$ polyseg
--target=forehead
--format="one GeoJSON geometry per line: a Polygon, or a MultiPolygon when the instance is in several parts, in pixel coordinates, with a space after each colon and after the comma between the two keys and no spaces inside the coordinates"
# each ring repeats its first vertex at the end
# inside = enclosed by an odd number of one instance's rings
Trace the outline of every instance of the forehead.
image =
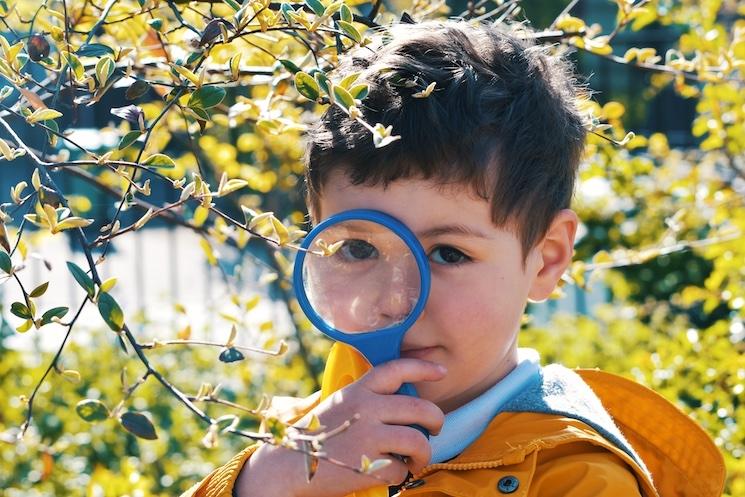
{"type": "Polygon", "coordinates": [[[340,172],[334,172],[329,177],[318,200],[319,211],[313,218],[317,222],[343,211],[362,208],[378,210],[389,214],[404,222],[413,232],[423,232],[439,226],[458,225],[486,234],[502,231],[492,223],[490,204],[469,186],[458,184],[445,184],[431,180],[416,178],[399,179],[391,182],[387,185],[353,185],[346,175],[340,172]]]}

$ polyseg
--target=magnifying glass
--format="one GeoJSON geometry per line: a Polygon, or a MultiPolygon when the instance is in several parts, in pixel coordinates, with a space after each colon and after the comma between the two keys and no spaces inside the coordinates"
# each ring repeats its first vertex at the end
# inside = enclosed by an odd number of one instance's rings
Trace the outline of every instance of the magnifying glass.
{"type": "MultiPolygon", "coordinates": [[[[355,347],[373,366],[399,358],[403,336],[423,311],[430,289],[430,268],[425,251],[412,231],[396,218],[379,211],[364,209],[356,209],[339,213],[326,219],[311,230],[302,243],[295,261],[293,281],[299,304],[310,321],[327,336],[355,347]]],[[[416,391],[412,384],[404,384],[397,393],[416,396],[416,391]]],[[[425,428],[415,426],[427,436],[425,428]]]]}

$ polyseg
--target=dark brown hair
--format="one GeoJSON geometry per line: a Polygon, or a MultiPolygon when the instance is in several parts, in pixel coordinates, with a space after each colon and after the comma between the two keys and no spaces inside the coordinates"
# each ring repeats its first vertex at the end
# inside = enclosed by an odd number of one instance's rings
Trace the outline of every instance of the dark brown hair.
{"type": "Polygon", "coordinates": [[[577,103],[584,90],[578,85],[568,62],[525,40],[528,32],[451,20],[395,25],[375,35],[373,44],[358,49],[347,55],[333,75],[336,82],[352,72],[362,72],[357,82],[366,82],[370,89],[360,108],[365,122],[391,125],[400,139],[382,148],[375,148],[370,131],[331,104],[308,135],[306,180],[309,205],[318,212],[318,200],[331,171],[342,170],[353,184],[385,185],[400,178],[425,178],[444,184],[469,184],[478,195],[490,201],[493,222],[498,226],[513,228],[521,240],[524,256],[545,234],[556,213],[569,206],[586,133],[577,103]],[[411,96],[435,81],[435,91],[425,99],[411,96]]]}

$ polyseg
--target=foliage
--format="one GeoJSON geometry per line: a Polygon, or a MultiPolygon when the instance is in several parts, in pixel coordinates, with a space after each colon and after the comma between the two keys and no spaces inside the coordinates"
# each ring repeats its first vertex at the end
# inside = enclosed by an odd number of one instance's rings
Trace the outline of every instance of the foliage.
{"type": "MultiPolygon", "coordinates": [[[[169,0],[42,2],[0,0],[0,132],[0,172],[21,176],[0,207],[0,274],[14,301],[3,313],[2,334],[63,332],[53,355],[3,350],[0,380],[7,404],[0,418],[3,442],[0,485],[23,493],[77,493],[85,486],[90,495],[118,495],[139,490],[145,495],[175,494],[251,439],[282,439],[284,430],[257,431],[268,412],[262,393],[307,394],[316,386],[325,344],[303,335],[310,328],[293,301],[288,278],[292,249],[304,233],[298,182],[302,169],[302,134],[320,110],[333,104],[364,124],[379,148],[397,139],[391,127],[362,121],[359,111],[368,89],[352,77],[337,82],[331,72],[341,52],[368,43],[367,30],[401,17],[392,5],[340,2],[271,3],[267,0],[213,2],[169,0]],[[251,315],[257,299],[234,291],[228,300],[235,310],[225,342],[193,338],[188,326],[166,341],[131,332],[136,317],[116,299],[116,278],[103,279],[105,257],[123,236],[160,221],[199,232],[205,259],[229,280],[234,278],[218,250],[227,245],[272,268],[266,279],[294,319],[289,349],[275,335],[265,348],[236,343],[240,332],[252,325],[273,332],[251,315]],[[38,308],[38,297],[60,292],[45,279],[35,282],[24,268],[31,251],[43,252],[48,237],[66,237],[85,257],[82,267],[69,260],[69,280],[79,287],[79,306],[38,308]],[[88,109],[101,113],[111,122],[100,130],[116,136],[115,145],[92,149],[68,135],[88,109]],[[116,210],[91,216],[91,200],[68,185],[73,178],[116,200],[116,210]],[[91,303],[102,317],[90,344],[78,343],[73,336],[81,311],[91,303]],[[122,350],[108,346],[112,337],[122,350]]],[[[572,0],[535,39],[559,52],[571,49],[649,76],[648,99],[667,88],[697,104],[691,131],[699,146],[676,150],[663,133],[635,134],[624,129],[626,109],[621,102],[596,100],[587,104],[590,139],[576,204],[586,230],[565,281],[584,288],[591,279],[604,279],[615,302],[592,317],[557,318],[550,330],[527,329],[526,341],[570,365],[596,366],[629,375],[656,388],[700,420],[728,458],[728,495],[745,493],[741,397],[744,389],[745,245],[745,91],[745,7],[732,0],[664,2],[657,0],[615,0],[616,19],[606,26],[571,15],[579,2],[572,0]],[[620,34],[675,26],[674,48],[663,53],[643,44],[621,52],[614,47],[620,34]]],[[[504,22],[522,20],[519,0],[470,2],[462,16],[504,22]]],[[[397,4],[413,21],[455,13],[444,2],[397,4]]],[[[434,87],[422,86],[416,98],[427,98],[434,87]]]]}

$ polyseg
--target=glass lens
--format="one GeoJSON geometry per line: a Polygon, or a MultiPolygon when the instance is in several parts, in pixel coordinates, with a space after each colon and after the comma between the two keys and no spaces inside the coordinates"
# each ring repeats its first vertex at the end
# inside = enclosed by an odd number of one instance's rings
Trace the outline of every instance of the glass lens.
{"type": "Polygon", "coordinates": [[[420,297],[421,279],[415,257],[407,245],[395,232],[376,222],[361,220],[349,220],[329,226],[315,237],[306,254],[302,270],[304,290],[311,305],[319,316],[336,330],[347,333],[360,333],[383,329],[401,323],[410,315],[420,297]]]}

